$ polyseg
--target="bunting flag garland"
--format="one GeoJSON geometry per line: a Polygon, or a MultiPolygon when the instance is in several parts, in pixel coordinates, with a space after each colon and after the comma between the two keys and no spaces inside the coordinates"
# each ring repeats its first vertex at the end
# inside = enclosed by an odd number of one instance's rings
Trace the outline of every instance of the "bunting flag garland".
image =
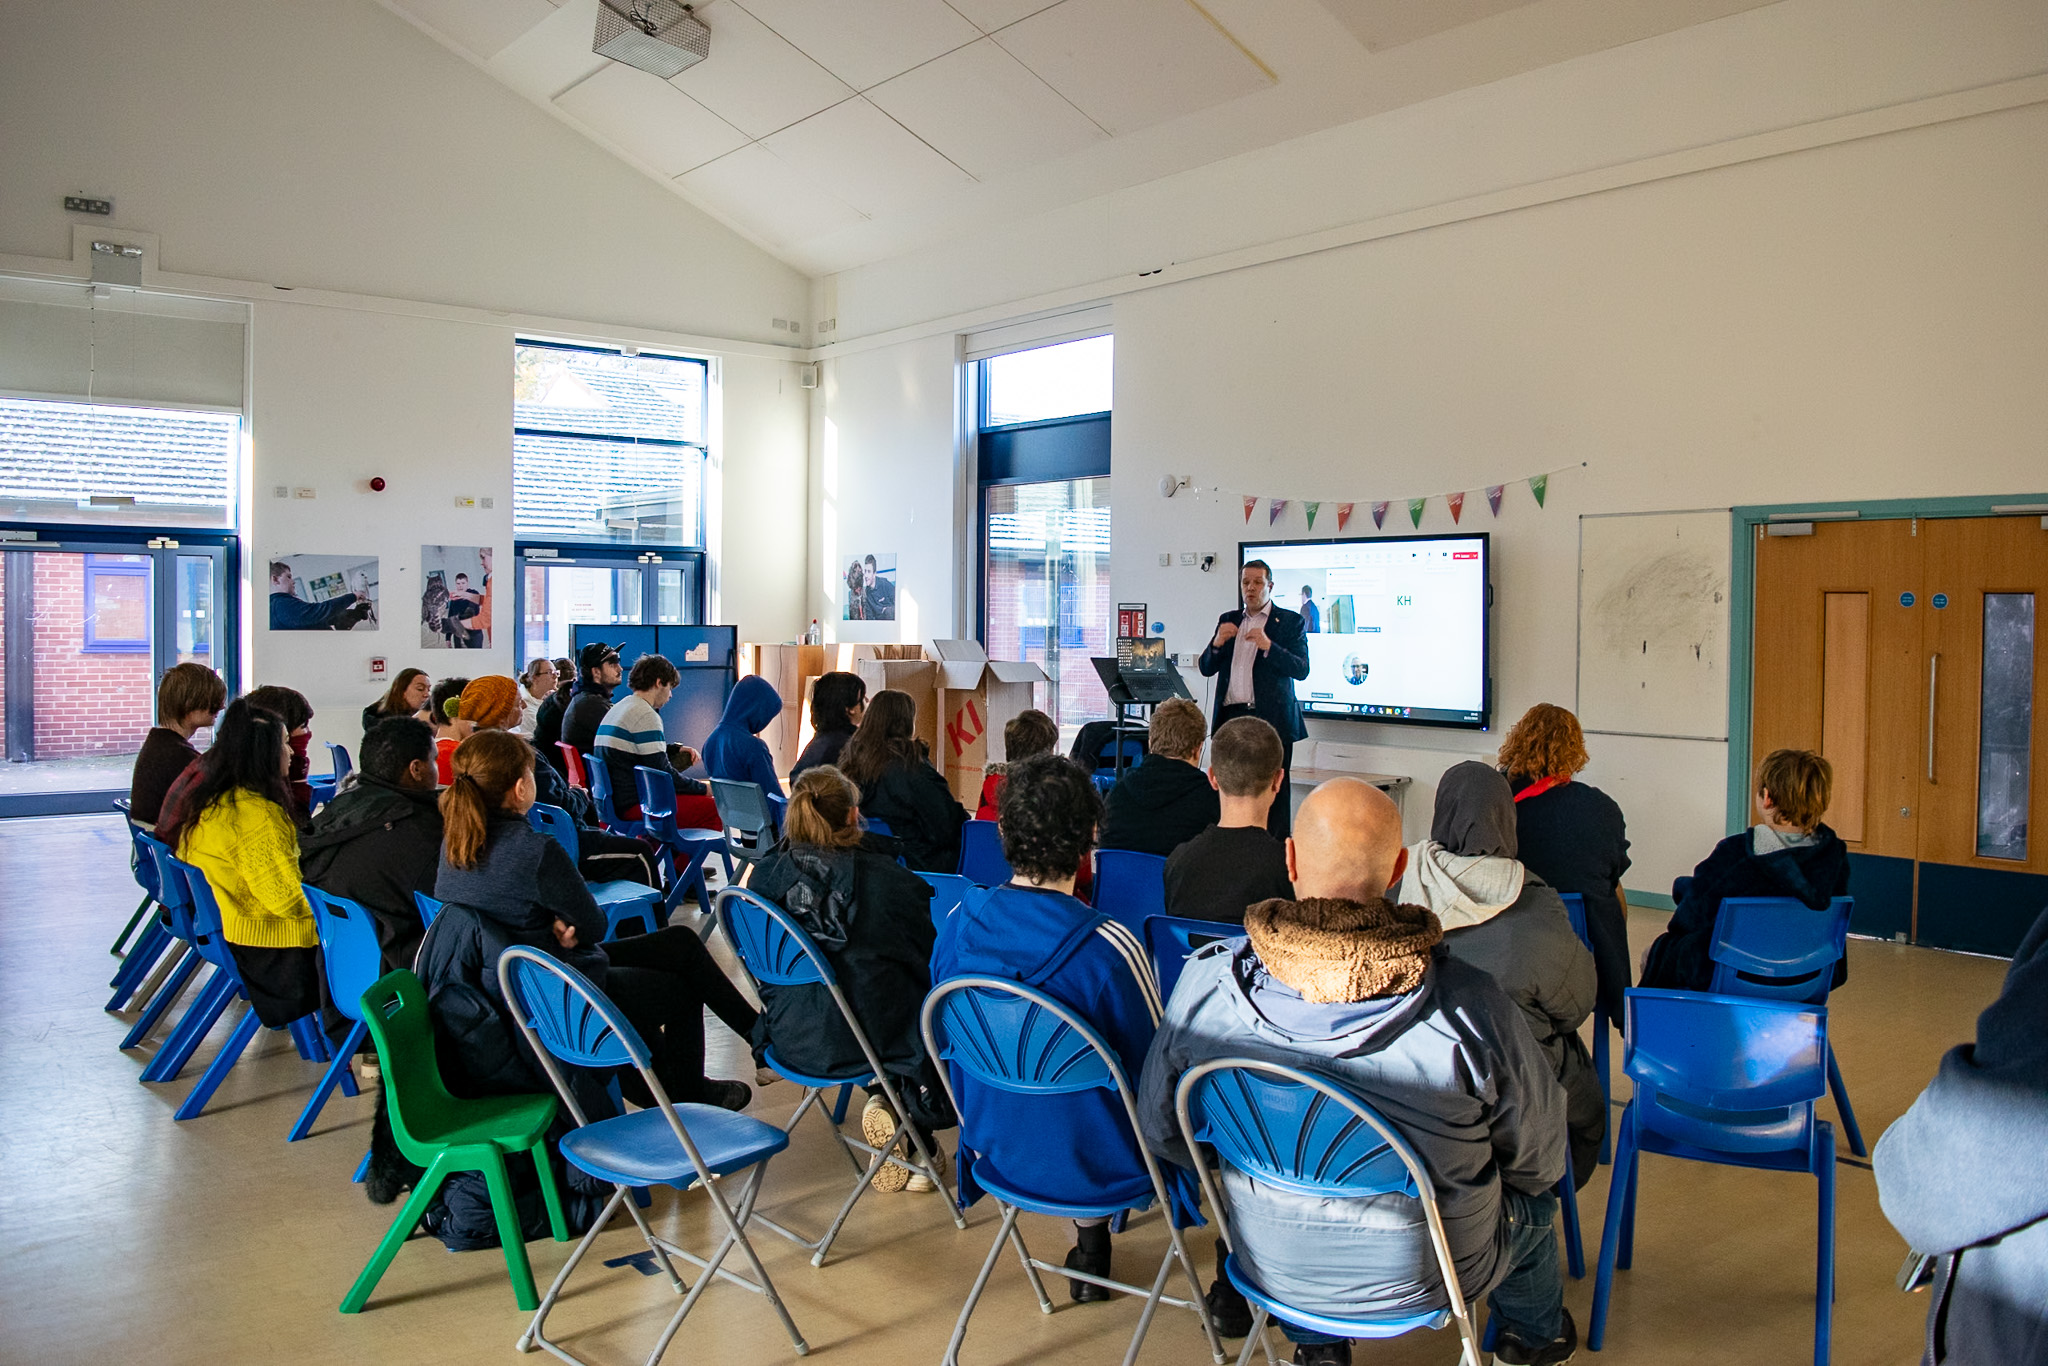
{"type": "Polygon", "coordinates": [[[1384,520],[1391,505],[1389,501],[1377,501],[1372,504],[1372,515],[1375,529],[1383,529],[1384,520]]]}
{"type": "Polygon", "coordinates": [[[1455,525],[1461,521],[1462,509],[1466,495],[1463,491],[1447,494],[1447,501],[1455,525]]]}
{"type": "Polygon", "coordinates": [[[1270,504],[1269,513],[1269,527],[1273,526],[1284,513],[1289,505],[1290,500],[1282,499],[1273,499],[1270,504]]]}
{"type": "Polygon", "coordinates": [[[1354,504],[1350,502],[1343,502],[1338,505],[1338,528],[1340,532],[1344,530],[1354,509],[1354,504]]]}
{"type": "Polygon", "coordinates": [[[1313,530],[1314,522],[1321,504],[1315,501],[1305,501],[1304,506],[1308,529],[1313,530]]]}
{"type": "Polygon", "coordinates": [[[1531,477],[1528,482],[1540,509],[1544,505],[1547,489],[1548,473],[1531,477]]]}
{"type": "Polygon", "coordinates": [[[1486,488],[1486,496],[1493,516],[1498,518],[1504,491],[1504,485],[1493,485],[1486,488]]]}
{"type": "Polygon", "coordinates": [[[1244,521],[1248,524],[1249,519],[1259,500],[1257,495],[1244,495],[1243,500],[1244,521]]]}
{"type": "MultiPolygon", "coordinates": [[[[1430,499],[1440,497],[1445,501],[1454,524],[1461,525],[1463,510],[1473,491],[1469,489],[1360,502],[1335,502],[1337,531],[1346,532],[1353,513],[1360,506],[1370,507],[1374,530],[1384,530],[1389,508],[1405,503],[1413,526],[1419,531],[1430,499]]],[[[1220,488],[1197,489],[1202,501],[1224,501],[1234,495],[1242,498],[1243,520],[1248,527],[1254,510],[1262,502],[1267,503],[1267,527],[1277,529],[1283,517],[1297,501],[1302,507],[1309,530],[1313,531],[1324,508],[1332,505],[1330,501],[1299,499],[1220,488]]],[[[1527,484],[1539,510],[1546,505],[1550,476],[1569,469],[1585,470],[1590,464],[1583,460],[1548,471],[1517,477],[1527,484]]],[[[1508,482],[1481,485],[1493,519],[1501,518],[1508,482]]]]}
{"type": "Polygon", "coordinates": [[[1408,509],[1411,520],[1413,526],[1418,529],[1427,500],[1426,496],[1421,498],[1412,498],[1408,500],[1408,509]]]}

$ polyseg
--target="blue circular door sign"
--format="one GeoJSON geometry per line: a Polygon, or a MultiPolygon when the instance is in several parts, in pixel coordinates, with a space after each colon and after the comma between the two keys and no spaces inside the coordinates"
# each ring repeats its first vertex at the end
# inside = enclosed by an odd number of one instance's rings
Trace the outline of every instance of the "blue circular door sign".
{"type": "Polygon", "coordinates": [[[1900,593],[1899,602],[1902,607],[1912,607],[1916,601],[1915,596],[1911,591],[1900,593]]]}
{"type": "Polygon", "coordinates": [[[1935,593],[1931,599],[1931,605],[1936,609],[1945,609],[1949,601],[1948,596],[1944,593],[1935,593]]]}

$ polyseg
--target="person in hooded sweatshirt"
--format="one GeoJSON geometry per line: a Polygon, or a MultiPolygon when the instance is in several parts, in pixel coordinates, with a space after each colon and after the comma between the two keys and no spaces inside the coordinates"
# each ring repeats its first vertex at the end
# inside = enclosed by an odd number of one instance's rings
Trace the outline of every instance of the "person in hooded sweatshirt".
{"type": "Polygon", "coordinates": [[[1148,726],[1146,759],[1120,777],[1109,792],[1100,843],[1103,849],[1130,850],[1165,857],[1221,819],[1219,794],[1197,763],[1209,729],[1198,705],[1188,699],[1175,698],[1157,705],[1148,726]]]}
{"type": "Polygon", "coordinates": [[[1882,1211],[1914,1250],[1937,1257],[1922,1366],[2043,1366],[2048,1363],[2048,913],[2041,915],[2015,953],[1999,998],[1979,1016],[1975,1043],[1958,1045],[1945,1055],[1935,1078],[1876,1145],[1873,1161],[1882,1211]]]}
{"type": "MultiPolygon", "coordinates": [[[[1706,991],[1714,975],[1710,951],[1721,901],[1728,897],[1791,897],[1815,911],[1825,910],[1833,897],[1848,895],[1850,869],[1846,846],[1821,819],[1831,800],[1832,769],[1827,760],[1812,752],[1780,748],[1767,755],[1757,769],[1754,800],[1759,822],[1750,829],[1723,839],[1691,875],[1674,881],[1673,896],[1676,906],[1667,929],[1648,949],[1638,983],[1643,987],[1706,991]]],[[[1831,986],[1840,987],[1847,979],[1847,956],[1838,962],[1831,986]]]]}
{"type": "Polygon", "coordinates": [[[437,801],[435,750],[431,727],[411,716],[385,718],[370,729],[359,749],[355,782],[320,809],[300,843],[300,871],[305,883],[361,904],[373,917],[384,971],[412,967],[425,930],[414,893],[434,894],[441,854],[443,824],[437,801]]]}
{"type": "Polygon", "coordinates": [[[775,771],[774,758],[766,743],[759,738],[759,732],[782,714],[782,700],[776,689],[762,676],[749,675],[738,680],[727,699],[720,721],[705,740],[702,757],[705,769],[713,779],[757,783],[766,795],[781,796],[783,787],[775,771]]]}
{"type": "MultiPolygon", "coordinates": [[[[535,797],[535,754],[528,742],[506,731],[486,730],[464,739],[454,755],[455,780],[441,796],[445,843],[433,895],[445,903],[422,942],[416,970],[426,988],[440,1041],[444,1079],[453,1093],[468,1096],[549,1089],[519,1043],[499,992],[497,959],[513,943],[539,948],[573,965],[609,996],[641,1034],[652,1054],[653,1068],[672,1100],[744,1109],[752,1095],[746,1083],[704,1077],[704,1011],[707,1007],[740,1036],[750,1036],[758,1017],[694,932],[681,926],[602,943],[607,919],[561,845],[527,823],[535,797]]],[[[635,1073],[619,1074],[626,1097],[644,1105],[651,1099],[635,1073]]]]}
{"type": "MultiPolygon", "coordinates": [[[[1518,1009],[1489,974],[1447,952],[1433,912],[1389,899],[1407,864],[1397,807],[1368,783],[1348,778],[1325,782],[1303,803],[1287,848],[1295,899],[1263,901],[1246,911],[1244,936],[1204,946],[1187,961],[1146,1062],[1137,1107],[1147,1146],[1171,1163],[1191,1164],[1175,1119],[1174,1092],[1187,1069],[1216,1058],[1244,1057],[1301,1068],[1361,1097],[1405,1136],[1430,1176],[1453,1266],[1466,1297],[1486,1296],[1502,1330],[1493,1360],[1506,1366],[1555,1366],[1574,1355],[1577,1332],[1564,1306],[1553,1188],[1565,1169],[1565,1095],[1518,1009]]],[[[1223,1179],[1236,1258],[1263,1289],[1304,1311],[1339,1316],[1423,1313],[1447,1306],[1419,1205],[1399,1193],[1340,1201],[1300,1195],[1225,1168],[1223,1179]]],[[[1281,1320],[1299,1363],[1349,1366],[1350,1343],[1281,1320]]],[[[1206,1300],[1219,1330],[1232,1337],[1249,1332],[1250,1311],[1220,1270],[1206,1300]]]]}
{"type": "Polygon", "coordinates": [[[916,737],[916,701],[906,693],[885,688],[870,700],[858,730],[842,752],[839,767],[862,790],[866,815],[884,821],[902,846],[902,854],[911,870],[954,874],[960,863],[961,828],[969,817],[941,774],[932,765],[924,743],[916,737]]]}
{"type": "Polygon", "coordinates": [[[1396,900],[1429,908],[1442,926],[1447,953],[1489,973],[1518,1006],[1565,1091],[1575,1185],[1582,1187],[1592,1175],[1607,1119],[1606,1102],[1586,1048],[1577,1031],[1597,1002],[1597,975],[1592,954],[1574,932],[1560,895],[1517,860],[1517,814],[1508,781],[1490,765],[1468,761],[1447,769],[1439,783],[1430,838],[1410,848],[1396,900]]]}
{"type": "MultiPolygon", "coordinates": [[[[1077,861],[1091,845],[1103,806],[1088,773],[1064,755],[1044,754],[1011,766],[999,796],[998,828],[1013,879],[1001,887],[974,889],[940,928],[932,963],[932,977],[983,976],[1017,980],[1063,1003],[1100,1034],[1134,1087],[1161,1017],[1157,983],[1147,952],[1130,930],[1071,896],[1077,861]]],[[[959,1188],[963,1208],[982,1196],[974,1172],[984,1163],[1022,1190],[1152,1193],[1149,1177],[1121,1097],[1106,1089],[1032,1097],[1027,1105],[1012,1093],[984,1089],[954,1066],[949,1077],[960,1107],[959,1188]]],[[[1076,1220],[1077,1240],[1064,1265],[1104,1277],[1111,1275],[1111,1242],[1107,1219],[1076,1220]]],[[[1189,1224],[1200,1195],[1189,1170],[1165,1170],[1177,1223],[1189,1224]]],[[[1075,1301],[1107,1301],[1113,1292],[1083,1281],[1068,1280],[1075,1301]]]]}

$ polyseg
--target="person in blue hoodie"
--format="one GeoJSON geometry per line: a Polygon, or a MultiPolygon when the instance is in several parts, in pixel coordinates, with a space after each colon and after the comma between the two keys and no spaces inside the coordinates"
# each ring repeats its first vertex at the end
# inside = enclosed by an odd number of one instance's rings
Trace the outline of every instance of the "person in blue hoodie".
{"type": "Polygon", "coordinates": [[[771,752],[758,733],[781,714],[783,705],[779,693],[764,677],[750,675],[740,678],[729,695],[720,720],[703,745],[702,761],[711,778],[756,783],[770,796],[784,795],[771,752]]]}
{"type": "MultiPolygon", "coordinates": [[[[1103,805],[1086,771],[1065,756],[1044,753],[1010,767],[998,801],[998,828],[1014,879],[1004,886],[976,890],[942,925],[932,958],[932,980],[975,975],[1017,980],[1055,998],[1099,1032],[1134,1087],[1161,1016],[1158,986],[1145,948],[1128,929],[1071,896],[1078,861],[1092,844],[1103,805]]],[[[959,1186],[963,1208],[981,1198],[976,1169],[998,1171],[1009,1187],[1057,1195],[1083,1189],[1113,1199],[1127,1193],[1134,1208],[1152,1197],[1150,1178],[1121,1097],[1102,1089],[1032,1098],[1024,1122],[1016,1095],[981,1088],[956,1067],[948,1068],[960,1111],[959,1186]]],[[[1077,1245],[1066,1255],[1065,1266],[1107,1278],[1112,1264],[1107,1220],[1077,1220],[1077,1245]]],[[[1165,1169],[1178,1223],[1196,1222],[1199,1193],[1190,1171],[1165,1169]]],[[[1069,1279],[1075,1302],[1106,1301],[1112,1292],[1087,1282],[1069,1279]]]]}

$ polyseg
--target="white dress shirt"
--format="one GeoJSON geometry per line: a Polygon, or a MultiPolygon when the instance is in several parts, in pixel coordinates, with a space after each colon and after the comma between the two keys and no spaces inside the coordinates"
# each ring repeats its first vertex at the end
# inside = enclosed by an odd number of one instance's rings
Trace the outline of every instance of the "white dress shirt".
{"type": "Polygon", "coordinates": [[[1255,699],[1253,672],[1255,661],[1261,651],[1248,640],[1248,633],[1255,628],[1263,630],[1269,621],[1272,609],[1270,602],[1256,614],[1246,612],[1238,626],[1238,631],[1232,643],[1234,648],[1230,680],[1224,700],[1225,705],[1252,705],[1255,699]]]}

